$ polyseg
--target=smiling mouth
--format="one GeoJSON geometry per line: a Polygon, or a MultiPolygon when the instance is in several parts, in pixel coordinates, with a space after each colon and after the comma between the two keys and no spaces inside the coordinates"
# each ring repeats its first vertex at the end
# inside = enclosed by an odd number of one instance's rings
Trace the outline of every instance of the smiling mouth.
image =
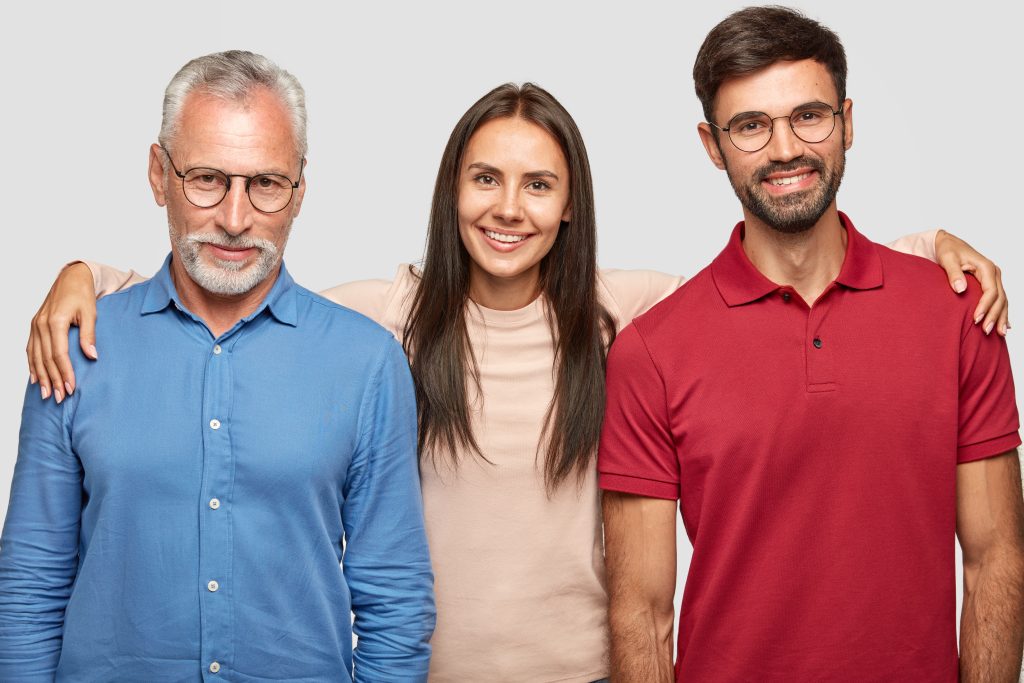
{"type": "Polygon", "coordinates": [[[491,239],[502,243],[511,244],[521,242],[527,239],[531,235],[516,235],[500,233],[485,229],[481,229],[486,236],[491,239]]]}
{"type": "Polygon", "coordinates": [[[785,186],[795,184],[800,182],[811,176],[814,171],[809,171],[807,172],[793,176],[777,178],[767,178],[766,182],[774,186],[785,186]]]}

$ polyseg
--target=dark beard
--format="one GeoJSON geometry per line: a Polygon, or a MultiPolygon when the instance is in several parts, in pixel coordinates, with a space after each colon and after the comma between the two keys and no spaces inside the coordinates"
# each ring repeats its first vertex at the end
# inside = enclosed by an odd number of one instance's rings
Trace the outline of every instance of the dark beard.
{"type": "Polygon", "coordinates": [[[828,168],[819,158],[801,157],[786,163],[770,163],[757,170],[752,185],[738,185],[730,172],[729,178],[737,197],[745,208],[771,228],[784,234],[797,234],[808,230],[815,225],[834,200],[842,180],[845,167],[845,151],[834,168],[828,168]],[[773,173],[792,171],[801,168],[810,168],[819,173],[821,182],[808,190],[779,197],[771,197],[761,188],[761,182],[773,173]]]}

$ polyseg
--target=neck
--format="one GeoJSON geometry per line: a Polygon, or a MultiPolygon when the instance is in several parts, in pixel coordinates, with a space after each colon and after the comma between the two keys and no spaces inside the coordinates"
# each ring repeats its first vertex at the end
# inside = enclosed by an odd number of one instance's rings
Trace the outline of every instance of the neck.
{"type": "Polygon", "coordinates": [[[474,263],[470,263],[470,279],[469,296],[471,300],[483,307],[495,310],[515,310],[526,307],[540,295],[539,266],[515,277],[497,277],[487,274],[474,263]]]}
{"type": "Polygon", "coordinates": [[[223,295],[210,292],[201,288],[187,273],[178,258],[172,257],[170,273],[178,296],[184,306],[192,313],[203,321],[215,338],[232,328],[238,321],[254,312],[263,301],[273,286],[280,272],[280,263],[271,274],[250,291],[236,295],[223,295]]]}
{"type": "Polygon", "coordinates": [[[777,284],[790,286],[811,306],[826,288],[839,275],[846,253],[847,237],[834,202],[816,224],[806,231],[791,234],[779,232],[745,210],[744,250],[753,265],[766,277],[777,284]]]}

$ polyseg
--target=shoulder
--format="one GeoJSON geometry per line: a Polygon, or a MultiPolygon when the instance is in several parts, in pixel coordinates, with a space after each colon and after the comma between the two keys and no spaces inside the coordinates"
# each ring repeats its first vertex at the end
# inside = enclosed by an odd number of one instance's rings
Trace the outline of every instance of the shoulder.
{"type": "Polygon", "coordinates": [[[678,334],[693,320],[704,318],[714,309],[726,307],[714,283],[710,266],[707,266],[671,293],[634,320],[638,333],[645,338],[655,338],[661,335],[667,335],[671,338],[678,334]]]}
{"type": "Polygon", "coordinates": [[[324,298],[367,316],[394,333],[399,334],[404,324],[405,315],[411,303],[412,296],[419,282],[419,271],[409,264],[400,264],[393,280],[381,279],[360,280],[342,284],[320,292],[324,298]]]}
{"type": "Polygon", "coordinates": [[[686,280],[681,276],[668,274],[656,271],[641,270],[602,269],[598,275],[598,293],[601,303],[606,306],[616,319],[619,327],[623,327],[633,319],[676,290],[686,280]]]}
{"type": "Polygon", "coordinates": [[[302,286],[295,285],[295,290],[299,327],[308,329],[311,334],[327,336],[346,335],[346,345],[357,343],[383,343],[394,338],[392,334],[380,324],[365,314],[352,308],[335,302],[302,286]]]}
{"type": "Polygon", "coordinates": [[[931,302],[939,306],[965,312],[969,315],[974,310],[981,295],[980,287],[974,277],[967,277],[968,289],[962,294],[955,293],[949,285],[947,276],[943,268],[933,262],[918,256],[901,252],[877,243],[874,246],[882,263],[884,286],[894,296],[898,296],[907,300],[909,305],[921,306],[926,303],[931,302]]]}

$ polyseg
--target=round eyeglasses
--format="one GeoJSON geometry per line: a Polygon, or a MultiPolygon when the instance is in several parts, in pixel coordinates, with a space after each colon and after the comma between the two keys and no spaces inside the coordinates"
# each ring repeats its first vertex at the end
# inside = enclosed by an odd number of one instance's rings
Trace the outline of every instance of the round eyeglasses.
{"type": "Polygon", "coordinates": [[[263,213],[277,213],[287,207],[300,183],[304,166],[304,159],[300,159],[300,178],[294,182],[286,176],[278,174],[259,174],[251,177],[239,174],[229,174],[217,169],[198,167],[179,172],[168,151],[161,147],[168,159],[176,176],[181,179],[184,196],[192,204],[200,208],[211,208],[218,205],[230,190],[232,177],[245,179],[245,191],[253,207],[263,213]]]}
{"type": "Polygon", "coordinates": [[[770,117],[763,112],[743,112],[733,117],[725,128],[709,122],[714,127],[727,133],[733,145],[738,149],[745,152],[758,152],[770,142],[773,132],[775,119],[788,119],[790,127],[797,138],[808,143],[819,143],[829,138],[835,128],[835,117],[843,112],[842,106],[836,111],[829,105],[818,101],[797,106],[788,116],[770,117]]]}

